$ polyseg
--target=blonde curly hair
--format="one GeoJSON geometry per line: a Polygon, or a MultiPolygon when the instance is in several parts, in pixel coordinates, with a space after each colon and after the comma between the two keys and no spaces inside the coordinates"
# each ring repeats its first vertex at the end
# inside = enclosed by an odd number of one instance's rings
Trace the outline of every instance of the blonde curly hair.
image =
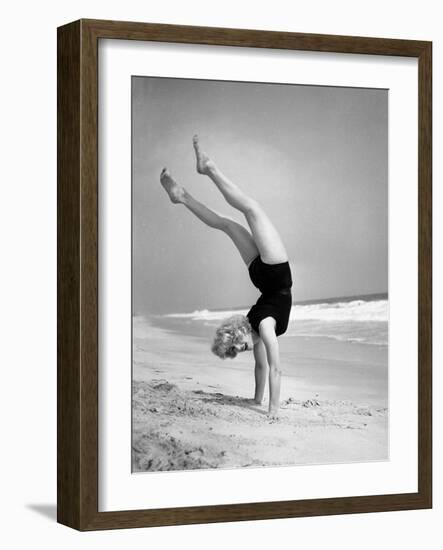
{"type": "Polygon", "coordinates": [[[217,328],[214,340],[211,349],[213,353],[222,359],[228,358],[234,359],[239,352],[235,347],[236,344],[240,344],[244,341],[244,337],[251,333],[251,326],[246,316],[238,314],[225,319],[221,325],[217,328]]]}

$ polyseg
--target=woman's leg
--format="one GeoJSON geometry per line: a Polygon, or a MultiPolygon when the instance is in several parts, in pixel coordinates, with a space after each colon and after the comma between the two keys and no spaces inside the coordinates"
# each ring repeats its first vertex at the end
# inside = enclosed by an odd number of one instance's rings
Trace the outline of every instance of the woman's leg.
{"type": "Polygon", "coordinates": [[[286,250],[278,232],[273,224],[257,201],[247,195],[235,184],[231,181],[222,173],[211,159],[201,149],[199,142],[198,137],[194,136],[193,142],[197,160],[197,171],[202,174],[206,175],[214,182],[229,204],[240,211],[245,215],[261,257],[264,262],[272,264],[284,262],[288,259],[286,250]]]}
{"type": "Polygon", "coordinates": [[[195,216],[208,226],[225,232],[231,239],[239,251],[245,263],[248,264],[258,255],[258,250],[253,238],[246,228],[237,222],[210,209],[192,197],[184,188],[177,184],[165,168],[161,174],[160,179],[172,202],[184,204],[195,216]]]}

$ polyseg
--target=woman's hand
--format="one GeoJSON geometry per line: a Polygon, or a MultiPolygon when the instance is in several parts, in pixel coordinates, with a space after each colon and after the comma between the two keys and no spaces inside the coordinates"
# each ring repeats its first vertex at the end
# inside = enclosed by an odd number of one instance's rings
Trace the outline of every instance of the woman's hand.
{"type": "Polygon", "coordinates": [[[271,421],[275,421],[279,420],[279,410],[277,409],[272,409],[270,408],[267,414],[267,418],[271,421]]]}

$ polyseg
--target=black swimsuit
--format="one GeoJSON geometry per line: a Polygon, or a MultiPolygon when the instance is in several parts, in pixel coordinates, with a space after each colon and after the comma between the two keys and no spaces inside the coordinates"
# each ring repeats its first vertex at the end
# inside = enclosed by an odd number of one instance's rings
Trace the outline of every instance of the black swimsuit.
{"type": "Polygon", "coordinates": [[[284,333],[287,329],[292,303],[291,286],[292,288],[292,280],[290,267],[288,262],[273,264],[267,264],[262,261],[260,256],[257,256],[251,263],[249,267],[249,273],[252,283],[260,290],[262,294],[256,303],[247,314],[248,319],[253,329],[259,334],[259,325],[262,320],[267,317],[273,317],[276,322],[276,335],[278,336],[284,333]]]}

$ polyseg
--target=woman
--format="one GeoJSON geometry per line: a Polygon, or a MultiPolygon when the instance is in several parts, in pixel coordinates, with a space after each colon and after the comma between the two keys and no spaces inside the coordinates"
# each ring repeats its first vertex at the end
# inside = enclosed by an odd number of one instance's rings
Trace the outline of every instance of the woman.
{"type": "Polygon", "coordinates": [[[165,167],[161,173],[160,181],[173,203],[182,203],[196,216],[208,226],[222,231],[230,237],[248,268],[251,281],[262,293],[257,302],[250,310],[246,316],[238,315],[229,318],[217,329],[212,351],[221,358],[233,358],[240,352],[245,351],[251,347],[248,342],[252,338],[252,345],[255,359],[255,393],[254,402],[262,405],[267,374],[269,367],[269,417],[274,418],[278,416],[281,376],[278,339],[287,329],[292,302],[291,289],[292,281],[290,268],[286,251],[278,232],[257,201],[248,196],[236,185],[229,180],[201,148],[198,137],[194,135],[193,142],[197,163],[197,172],[207,176],[212,180],[230,205],[243,213],[250,228],[250,232],[239,223],[210,209],[195,199],[173,179],[165,167]]]}

